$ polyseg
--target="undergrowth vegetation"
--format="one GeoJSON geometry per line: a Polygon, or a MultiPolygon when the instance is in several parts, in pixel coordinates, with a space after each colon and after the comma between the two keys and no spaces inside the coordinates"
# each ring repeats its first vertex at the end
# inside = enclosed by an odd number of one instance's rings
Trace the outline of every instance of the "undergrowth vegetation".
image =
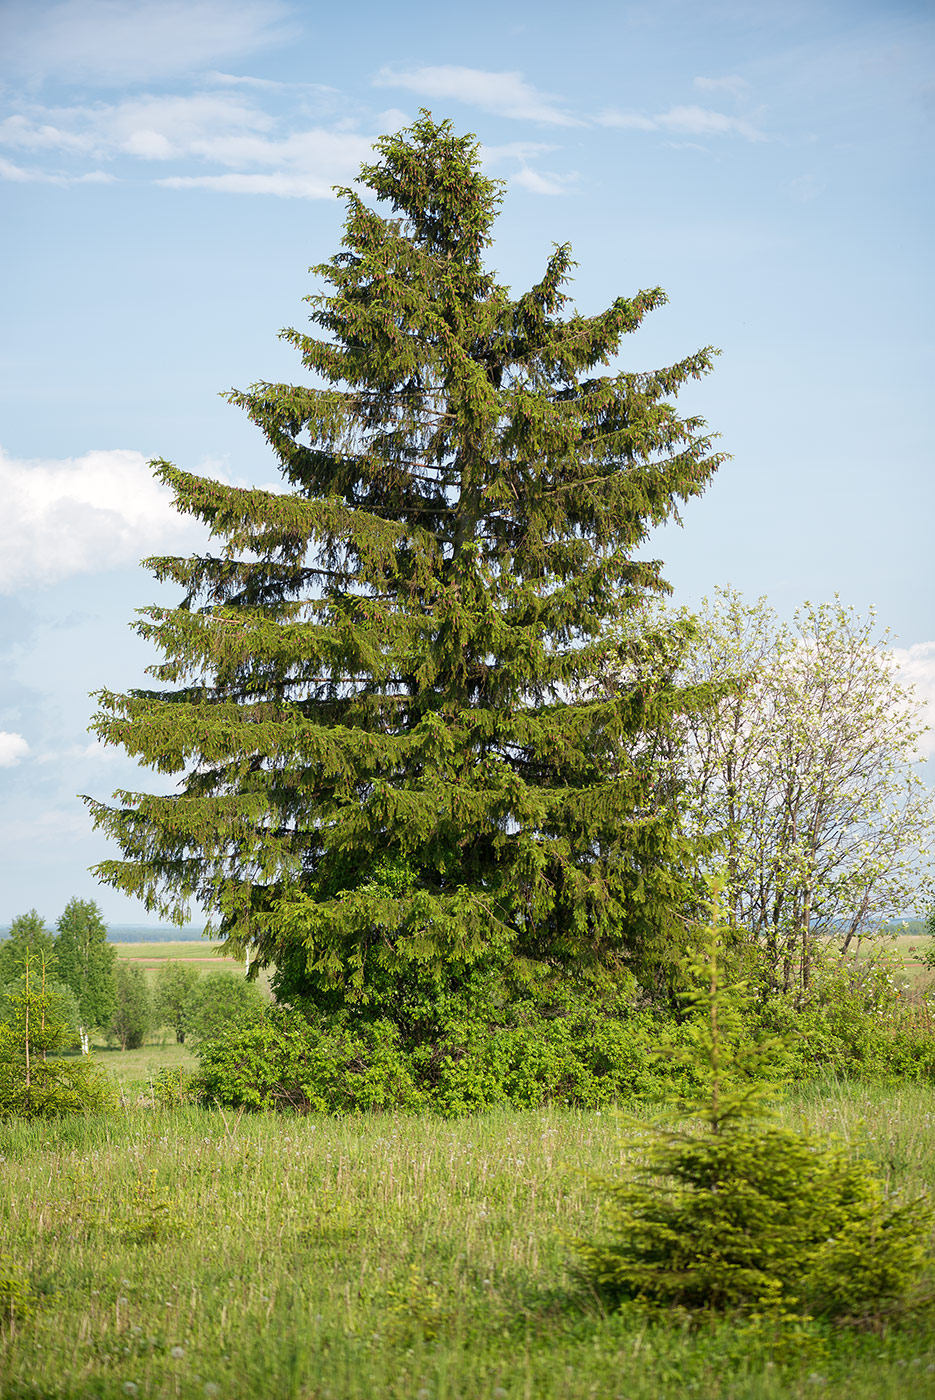
{"type": "MultiPolygon", "coordinates": [[[[380,1109],[461,1113],[501,1106],[530,1107],[551,1103],[597,1108],[619,1102],[659,1102],[694,1094],[704,1082],[694,1055],[697,1013],[647,1002],[634,983],[621,978],[610,992],[595,986],[579,994],[511,1000],[448,998],[430,1032],[407,1036],[397,1020],[317,1014],[312,1009],[271,1008],[264,1019],[229,1024],[200,1047],[200,1070],[167,1078],[160,1087],[164,1096],[252,1109],[283,1108],[315,1112],[351,1112],[380,1109]]],[[[844,960],[831,948],[817,962],[807,995],[764,994],[747,951],[732,964],[752,993],[732,1000],[732,1034],[739,1050],[751,1050],[766,1039],[781,1039],[780,1061],[752,1071],[770,1078],[777,1073],[796,1081],[832,1072],[848,1078],[888,1082],[935,1079],[935,1040],[932,1007],[926,995],[906,996],[886,959],[844,960]]]]}

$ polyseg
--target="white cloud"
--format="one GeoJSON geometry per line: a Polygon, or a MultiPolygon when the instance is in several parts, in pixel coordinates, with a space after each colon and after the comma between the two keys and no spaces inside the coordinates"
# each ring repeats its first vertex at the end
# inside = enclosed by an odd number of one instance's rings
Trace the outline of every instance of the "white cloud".
{"type": "Polygon", "coordinates": [[[111,158],[123,153],[147,159],[163,160],[174,156],[207,155],[212,143],[272,129],[276,121],[247,97],[236,93],[224,94],[209,93],[186,96],[145,95],[116,104],[54,108],[32,107],[0,123],[0,144],[23,149],[56,149],[65,154],[85,153],[98,157],[111,158]]]}
{"type": "Polygon", "coordinates": [[[333,198],[333,186],[350,183],[356,175],[359,165],[372,157],[372,138],[348,132],[331,132],[321,128],[294,134],[282,140],[231,137],[204,143],[206,152],[216,163],[240,169],[231,174],[165,177],[157,183],[170,188],[203,188],[234,194],[270,194],[282,197],[313,198],[333,198]],[[257,174],[243,167],[268,167],[257,174]]]}
{"type": "Polygon", "coordinates": [[[570,185],[574,184],[578,177],[577,172],[566,174],[557,174],[553,172],[540,173],[528,167],[524,167],[512,177],[514,182],[533,193],[547,195],[559,195],[567,193],[570,185]]]}
{"type": "Polygon", "coordinates": [[[673,106],[666,112],[653,115],[607,108],[597,119],[601,125],[623,129],[660,132],[684,135],[707,136],[738,134],[751,141],[765,140],[765,135],[746,119],[732,116],[695,105],[673,106]]]}
{"type": "MultiPolygon", "coordinates": [[[[0,143],[33,149],[57,147],[70,154],[80,151],[103,157],[129,156],[164,165],[171,160],[220,167],[235,174],[174,174],[156,182],[173,188],[200,187],[238,193],[260,193],[312,198],[331,198],[333,185],[351,182],[361,162],[372,157],[372,138],[353,131],[316,127],[275,136],[276,119],[256,105],[250,95],[226,92],[194,94],[186,97],[146,95],[120,103],[61,109],[36,109],[0,124],[0,143]]],[[[11,179],[60,179],[53,176],[33,175],[3,161],[0,173],[11,179]]]]}
{"type": "Polygon", "coordinates": [[[92,451],[80,458],[48,461],[23,461],[7,457],[0,449],[0,497],[5,505],[0,521],[0,593],[11,593],[25,587],[52,583],[70,576],[134,564],[152,552],[196,549],[206,542],[206,531],[199,523],[176,512],[170,491],[154,478],[141,452],[118,450],[92,451]]]}
{"type": "Polygon", "coordinates": [[[115,177],[105,172],[97,170],[77,176],[69,176],[60,173],[28,169],[0,157],[0,179],[18,183],[47,183],[61,186],[86,183],[112,183],[115,177]]]}
{"type": "Polygon", "coordinates": [[[201,188],[221,193],[257,195],[273,195],[286,198],[333,198],[333,186],[312,175],[297,175],[280,172],[266,174],[233,173],[221,175],[193,177],[169,177],[155,182],[167,188],[178,189],[201,188]]]}
{"type": "Polygon", "coordinates": [[[29,753],[29,745],[23,736],[13,732],[0,731],[0,767],[13,767],[29,753]]]}
{"type": "Polygon", "coordinates": [[[4,20],[6,63],[33,76],[57,75],[71,81],[78,79],[123,85],[217,65],[287,39],[295,28],[287,21],[292,8],[278,0],[54,0],[7,0],[4,20]]]}
{"type": "Polygon", "coordinates": [[[373,80],[375,86],[404,88],[426,98],[454,100],[478,107],[495,115],[562,126],[577,126],[585,124],[526,82],[520,72],[496,72],[450,65],[426,67],[400,72],[387,67],[382,68],[373,80]]]}
{"type": "Polygon", "coordinates": [[[110,762],[119,756],[115,750],[103,744],[98,739],[84,744],[74,744],[62,750],[48,750],[37,755],[37,760],[40,764],[59,763],[66,761],[75,761],[110,762]]]}
{"type": "Polygon", "coordinates": [[[908,689],[912,690],[923,708],[922,717],[931,727],[918,743],[919,750],[926,758],[935,757],[935,640],[916,644],[908,648],[892,648],[891,654],[897,668],[899,682],[908,689]]]}
{"type": "Polygon", "coordinates": [[[222,86],[244,86],[249,88],[281,91],[289,85],[276,80],[259,78],[247,75],[237,75],[216,71],[205,74],[206,81],[222,86]]]}

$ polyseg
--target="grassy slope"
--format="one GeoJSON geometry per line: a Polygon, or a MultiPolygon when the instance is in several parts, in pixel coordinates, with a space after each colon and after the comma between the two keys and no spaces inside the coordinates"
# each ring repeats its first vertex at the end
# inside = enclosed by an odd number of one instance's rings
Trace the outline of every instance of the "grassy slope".
{"type": "MultiPolygon", "coordinates": [[[[46,1294],[33,1319],[0,1330],[0,1392],[5,1400],[114,1400],[120,1396],[294,1400],[649,1400],[758,1400],[819,1394],[849,1400],[927,1400],[935,1395],[935,1343],[920,1327],[892,1337],[861,1334],[825,1338],[817,1329],[774,1350],[733,1325],[690,1335],[677,1326],[654,1330],[623,1316],[606,1317],[569,1279],[567,1237],[597,1230],[600,1214],[585,1175],[619,1168],[613,1117],[568,1111],[500,1113],[452,1122],[391,1116],[341,1120],[225,1116],[200,1110],[128,1110],[108,1119],[0,1127],[4,1174],[0,1212],[0,1251],[46,1294]]],[[[789,1107],[823,1129],[863,1138],[892,1179],[912,1190],[935,1184],[935,1089],[848,1089],[830,1085],[789,1107]]]]}

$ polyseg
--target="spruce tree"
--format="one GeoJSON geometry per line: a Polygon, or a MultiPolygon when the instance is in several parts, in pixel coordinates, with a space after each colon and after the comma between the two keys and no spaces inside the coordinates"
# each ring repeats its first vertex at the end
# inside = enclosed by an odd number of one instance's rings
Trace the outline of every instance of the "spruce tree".
{"type": "Polygon", "coordinates": [[[88,1053],[90,1047],[89,1032],[92,1027],[105,1027],[114,1012],[116,997],[115,977],[116,949],[107,940],[107,927],[95,902],[72,898],[57,922],[58,933],[54,944],[56,977],[71,989],[77,1001],[80,1039],[83,1053],[88,1053]]]}
{"type": "Polygon", "coordinates": [[[654,737],[699,696],[677,691],[639,620],[644,601],[666,589],[658,563],[635,557],[647,534],[703,489],[720,461],[698,417],[679,417],[671,401],[680,386],[710,370],[709,348],[657,372],[607,369],[624,340],[665,297],[657,287],[586,317],[568,306],[569,246],[555,246],[540,282],[516,298],[482,264],[502,189],[481,172],[476,141],[424,112],[411,128],[380,140],[355,189],[340,190],[348,206],[342,250],[315,270],[326,290],[308,298],[319,336],[284,330],[308,373],[303,386],[267,383],[227,395],[264,432],[285,477],[284,492],[234,488],[155,462],[181,509],[207,523],[223,546],[215,555],[147,560],[156,575],[185,589],[180,606],[147,608],[137,628],[166,658],[151,670],[163,689],[99,693],[98,734],[161,772],[183,775],[173,796],[120,792],[113,808],[89,799],[97,824],[120,844],[125,858],[101,863],[99,877],[180,922],[195,898],[232,949],[278,968],[279,995],[405,1019],[419,1005],[485,977],[562,982],[626,963],[652,978],[680,943],[693,893],[690,850],[678,839],[672,796],[653,762],[654,737]],[[608,628],[626,621],[641,680],[607,699],[590,688],[608,628]]]}

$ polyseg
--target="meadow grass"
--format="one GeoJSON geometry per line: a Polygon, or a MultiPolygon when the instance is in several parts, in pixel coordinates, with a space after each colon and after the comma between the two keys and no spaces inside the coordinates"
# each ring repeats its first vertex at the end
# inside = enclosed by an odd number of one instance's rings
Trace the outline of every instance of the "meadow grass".
{"type": "MultiPolygon", "coordinates": [[[[620,1125],[614,1114],[568,1110],[502,1111],[456,1120],[388,1114],[346,1118],[242,1115],[192,1108],[126,1108],[114,1116],[0,1125],[3,1189],[0,1204],[0,1282],[8,1300],[0,1334],[0,1395],[9,1400],[114,1400],[118,1397],[268,1397],[287,1400],[653,1400],[689,1396],[707,1400],[761,1400],[818,1395],[864,1400],[935,1397],[935,1340],[921,1321],[880,1333],[720,1322],[692,1329],[676,1319],[653,1325],[633,1313],[608,1314],[572,1273],[570,1239],[600,1232],[601,1208],[587,1177],[621,1170],[620,1125]]],[[[893,1089],[842,1086],[830,1080],[788,1101],[782,1114],[861,1144],[894,1184],[913,1192],[935,1184],[935,1089],[916,1085],[893,1089]]]]}
{"type": "Polygon", "coordinates": [[[198,1063],[195,1053],[189,1044],[177,1044],[173,1032],[165,1027],[158,1038],[136,1049],[123,1051],[116,1047],[93,1044],[92,1055],[114,1079],[123,1091],[138,1094],[152,1093],[152,1084],[163,1069],[176,1069],[195,1070],[198,1063]]]}

